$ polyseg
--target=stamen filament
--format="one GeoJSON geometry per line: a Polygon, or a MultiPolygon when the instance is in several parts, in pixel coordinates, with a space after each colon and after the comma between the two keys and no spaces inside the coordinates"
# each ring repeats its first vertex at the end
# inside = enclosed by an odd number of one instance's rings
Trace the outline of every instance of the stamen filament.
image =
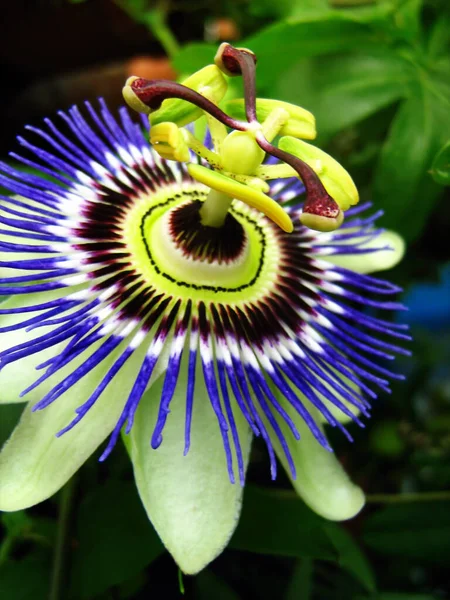
{"type": "Polygon", "coordinates": [[[263,180],[269,180],[274,179],[285,178],[298,177],[298,173],[294,168],[289,165],[285,164],[277,164],[275,165],[261,165],[255,172],[255,176],[263,180]]]}
{"type": "Polygon", "coordinates": [[[209,114],[205,112],[205,116],[207,121],[207,125],[209,129],[214,149],[217,154],[220,154],[222,145],[223,142],[228,133],[225,125],[209,114]]]}
{"type": "MultiPolygon", "coordinates": [[[[208,128],[210,132],[213,145],[214,149],[217,154],[220,154],[222,144],[228,133],[225,125],[207,112],[203,113],[206,118],[208,128]]],[[[214,101],[214,98],[211,92],[211,88],[209,86],[205,86],[205,87],[199,90],[199,93],[210,101],[214,101]]]]}
{"type": "Polygon", "coordinates": [[[271,142],[278,134],[290,118],[289,112],[282,108],[275,108],[262,123],[261,130],[264,136],[268,142],[271,142]]]}
{"type": "Polygon", "coordinates": [[[220,155],[207,149],[188,129],[184,128],[182,130],[182,134],[189,148],[196,154],[200,157],[205,159],[213,168],[222,169],[222,161],[220,155]]]}

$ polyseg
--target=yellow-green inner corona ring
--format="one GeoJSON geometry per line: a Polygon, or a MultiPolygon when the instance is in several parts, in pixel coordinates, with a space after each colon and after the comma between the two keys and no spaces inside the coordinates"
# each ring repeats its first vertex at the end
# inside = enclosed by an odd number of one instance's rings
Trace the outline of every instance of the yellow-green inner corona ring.
{"type": "MultiPolygon", "coordinates": [[[[271,290],[279,265],[279,248],[277,242],[277,232],[270,221],[238,201],[234,201],[228,216],[242,227],[242,245],[231,259],[227,256],[210,258],[207,247],[203,256],[187,251],[182,241],[176,239],[171,222],[178,211],[193,200],[203,202],[208,190],[198,184],[173,187],[168,187],[155,194],[141,197],[128,212],[123,223],[124,242],[129,250],[133,266],[146,282],[162,293],[185,300],[239,304],[258,301],[271,290]]],[[[216,235],[214,228],[198,225],[213,239],[216,235]]]]}

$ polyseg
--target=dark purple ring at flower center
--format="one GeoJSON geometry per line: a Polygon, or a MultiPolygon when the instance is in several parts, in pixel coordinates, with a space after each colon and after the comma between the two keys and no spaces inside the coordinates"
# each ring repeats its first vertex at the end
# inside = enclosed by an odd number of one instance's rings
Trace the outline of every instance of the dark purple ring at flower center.
{"type": "Polygon", "coordinates": [[[200,214],[202,201],[196,200],[178,207],[172,212],[170,222],[170,233],[177,246],[181,248],[185,256],[211,263],[215,262],[225,264],[232,262],[240,256],[245,248],[246,240],[244,229],[237,219],[229,211],[223,225],[219,228],[202,225],[200,214]]]}

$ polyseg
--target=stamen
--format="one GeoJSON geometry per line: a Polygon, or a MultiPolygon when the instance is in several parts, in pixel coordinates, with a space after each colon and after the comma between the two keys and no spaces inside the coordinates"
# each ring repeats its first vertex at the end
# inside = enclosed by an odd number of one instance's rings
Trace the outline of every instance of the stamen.
{"type": "Polygon", "coordinates": [[[170,160],[174,160],[180,162],[188,162],[190,159],[190,155],[188,146],[178,126],[171,122],[165,122],[152,127],[150,131],[150,141],[161,157],[170,160]]]}

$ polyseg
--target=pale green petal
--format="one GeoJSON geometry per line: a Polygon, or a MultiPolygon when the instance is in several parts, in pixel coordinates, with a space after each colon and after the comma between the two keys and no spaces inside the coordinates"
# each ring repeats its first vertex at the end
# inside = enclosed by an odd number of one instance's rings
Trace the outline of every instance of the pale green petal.
{"type": "MultiPolygon", "coordinates": [[[[71,388],[65,394],[44,410],[32,413],[31,406],[26,407],[19,423],[0,455],[0,510],[13,511],[26,508],[44,500],[58,491],[96,449],[113,429],[120,415],[142,359],[142,351],[141,356],[130,359],[116,377],[113,383],[81,421],[72,429],[59,438],[54,435],[71,422],[75,415],[75,409],[85,401],[94,390],[110,365],[102,364],[71,388]]],[[[67,369],[59,376],[54,376],[39,388],[40,397],[63,376],[67,374],[67,369]]],[[[160,374],[166,363],[163,358],[161,367],[155,375],[153,380],[160,374]]]]}
{"type": "MultiPolygon", "coordinates": [[[[11,403],[37,400],[43,395],[41,391],[33,392],[25,398],[20,398],[19,394],[36,380],[43,372],[34,370],[37,365],[58,354],[62,345],[60,344],[41,352],[22,358],[16,362],[10,363],[0,369],[0,403],[11,403]]],[[[19,345],[36,337],[44,335],[50,331],[51,327],[39,328],[27,332],[24,328],[0,334],[0,353],[14,346],[19,345]]],[[[0,304],[0,309],[5,310],[47,302],[62,295],[58,293],[52,292],[48,293],[22,294],[10,297],[0,304]]],[[[31,318],[40,313],[35,312],[22,314],[0,315],[0,327],[7,327],[31,318]]]]}
{"type": "MultiPolygon", "coordinates": [[[[317,391],[317,395],[335,419],[341,423],[344,424],[354,421],[351,417],[345,414],[342,410],[320,393],[317,391]]],[[[358,416],[361,411],[340,394],[337,389],[330,384],[319,377],[322,384],[354,415],[358,416]]],[[[355,396],[358,397],[361,395],[361,391],[357,385],[346,377],[340,374],[337,374],[338,379],[353,390],[355,396]]],[[[316,416],[321,423],[329,423],[322,413],[318,411],[316,416]]],[[[299,394],[307,406],[309,404],[308,400],[301,394],[299,394]]],[[[333,372],[338,373],[333,369],[331,368],[333,372]]]]}
{"type": "MultiPolygon", "coordinates": [[[[34,271],[8,268],[1,265],[1,261],[8,262],[36,259],[48,257],[48,253],[14,252],[2,252],[0,256],[0,278],[16,277],[24,275],[30,275],[34,271]]],[[[17,238],[16,234],[22,230],[3,223],[0,228],[6,233],[0,234],[0,241],[7,243],[19,244],[23,243],[29,246],[41,245],[46,242],[29,238],[17,238]]],[[[29,204],[32,206],[36,203],[17,195],[13,197],[29,204]]],[[[30,213],[33,218],[34,214],[32,211],[22,207],[18,209],[24,213],[30,213]]],[[[5,217],[12,217],[6,213],[5,217]]]]}
{"type": "MultiPolygon", "coordinates": [[[[222,552],[236,527],[241,507],[243,489],[238,481],[234,485],[229,482],[222,440],[217,420],[207,395],[202,374],[197,372],[192,428],[191,445],[188,455],[183,457],[184,441],[186,384],[185,377],[180,378],[163,434],[162,445],[156,450],[151,449],[150,440],[158,412],[162,378],[145,396],[137,412],[135,423],[127,443],[134,466],[135,478],[142,501],[150,519],[166,547],[182,570],[188,574],[196,574],[222,552]]],[[[247,464],[250,447],[250,431],[239,409],[233,409],[240,436],[245,463],[247,464]]]]}
{"type": "Polygon", "coordinates": [[[359,254],[339,255],[329,255],[322,257],[326,260],[338,266],[363,274],[386,270],[395,267],[402,259],[405,252],[405,242],[397,233],[390,231],[385,231],[374,239],[361,247],[364,248],[381,248],[385,246],[390,246],[393,250],[382,250],[375,252],[359,254]]]}
{"type": "MultiPolygon", "coordinates": [[[[324,518],[336,521],[346,520],[355,516],[364,506],[365,499],[363,491],[351,481],[334,453],[325,450],[314,437],[302,418],[295,412],[287,400],[279,397],[279,401],[292,418],[300,433],[301,437],[299,441],[292,440],[289,445],[297,472],[297,477],[292,482],[295,489],[300,496],[309,507],[324,518]]],[[[286,459],[277,442],[274,447],[281,462],[289,475],[289,470],[286,459]]],[[[282,424],[281,425],[288,441],[292,436],[287,428],[282,424]]],[[[317,416],[315,409],[309,409],[312,415],[317,416]]]]}

